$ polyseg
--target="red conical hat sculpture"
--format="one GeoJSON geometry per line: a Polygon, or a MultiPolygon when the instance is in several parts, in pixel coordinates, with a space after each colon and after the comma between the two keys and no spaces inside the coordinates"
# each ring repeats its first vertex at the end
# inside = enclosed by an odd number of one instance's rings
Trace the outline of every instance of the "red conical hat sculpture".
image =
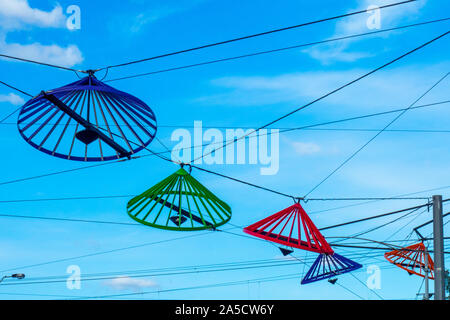
{"type": "Polygon", "coordinates": [[[289,207],[262,220],[244,228],[244,232],[257,237],[284,245],[288,246],[320,253],[328,253],[332,255],[333,251],[330,246],[299,203],[297,203],[289,207]]]}
{"type": "Polygon", "coordinates": [[[388,261],[401,268],[405,270],[410,274],[414,274],[425,278],[426,260],[428,258],[428,273],[429,279],[434,279],[434,263],[430,255],[426,251],[425,245],[423,243],[419,243],[400,249],[385,253],[384,256],[388,261]]]}

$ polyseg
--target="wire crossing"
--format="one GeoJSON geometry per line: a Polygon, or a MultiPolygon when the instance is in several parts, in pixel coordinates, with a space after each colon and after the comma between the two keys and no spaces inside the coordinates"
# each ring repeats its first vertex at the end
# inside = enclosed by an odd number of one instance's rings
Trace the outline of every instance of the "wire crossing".
{"type": "Polygon", "coordinates": [[[268,127],[316,103],[326,98],[363,79],[387,67],[421,49],[448,35],[450,31],[448,31],[440,35],[414,49],[409,51],[402,55],[363,75],[345,84],[310,102],[270,122],[240,137],[231,142],[226,143],[222,146],[212,150],[195,159],[194,158],[194,162],[203,158],[207,155],[211,154],[216,151],[222,149],[228,145],[236,142],[260,130],[268,127]]]}
{"type": "Polygon", "coordinates": [[[123,80],[158,74],[187,69],[224,62],[236,60],[268,54],[281,52],[305,47],[351,39],[361,37],[389,32],[399,30],[442,22],[450,20],[450,18],[443,18],[441,19],[433,20],[391,28],[368,32],[333,38],[291,46],[268,50],[255,52],[231,57],[206,61],[187,65],[179,66],[143,73],[136,74],[107,80],[104,82],[110,82],[123,80]]]}
{"type": "MultiPolygon", "coordinates": [[[[320,23],[335,20],[360,14],[367,12],[366,9],[358,11],[317,20],[290,26],[267,31],[245,36],[243,36],[236,38],[195,47],[159,55],[147,58],[136,60],[114,65],[112,65],[95,70],[96,71],[107,69],[115,68],[148,61],[162,58],[199,50],[218,46],[235,42],[249,39],[263,36],[289,30],[295,29],[320,23]]],[[[408,0],[405,1],[389,4],[379,7],[379,9],[383,9],[398,6],[418,1],[416,0],[408,0]]]]}
{"type": "Polygon", "coordinates": [[[379,131],[367,142],[352,154],[345,160],[335,169],[322,180],[308,192],[305,196],[306,197],[314,191],[319,187],[332,176],[343,167],[359,153],[380,135],[389,127],[395,122],[409,110],[424,97],[444,80],[450,73],[447,73],[441,78],[417,99],[404,110],[388,123],[384,128],[379,131]]]}

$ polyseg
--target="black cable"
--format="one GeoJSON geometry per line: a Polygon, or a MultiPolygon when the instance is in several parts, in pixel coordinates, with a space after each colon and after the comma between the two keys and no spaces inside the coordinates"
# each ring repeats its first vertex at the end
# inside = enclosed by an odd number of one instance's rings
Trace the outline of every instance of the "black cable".
{"type": "MultiPolygon", "coordinates": [[[[118,198],[130,198],[138,195],[127,194],[129,195],[111,195],[89,196],[63,197],[59,198],[52,198],[30,199],[0,200],[0,203],[17,203],[36,202],[59,201],[85,200],[111,199],[118,198]]],[[[403,198],[399,197],[391,198],[376,198],[369,197],[363,198],[311,198],[306,201],[351,201],[370,200],[374,200],[378,201],[385,200],[391,201],[392,200],[427,200],[430,198],[424,197],[407,197],[403,198]]],[[[262,189],[266,190],[264,187],[250,184],[252,186],[262,189]]],[[[236,181],[241,182],[246,184],[248,183],[244,181],[238,180],[236,181]]],[[[224,175],[225,178],[235,179],[224,175]]],[[[269,192],[273,190],[267,189],[269,192]]],[[[216,171],[211,173],[216,174],[216,171]]]]}
{"type": "Polygon", "coordinates": [[[372,200],[379,201],[390,200],[388,201],[395,200],[427,200],[430,198],[428,197],[352,197],[354,198],[349,197],[343,198],[308,198],[304,200],[309,201],[353,201],[372,200]]]}
{"type": "MultiPolygon", "coordinates": [[[[386,114],[400,112],[407,108],[398,109],[355,117],[348,118],[321,123],[294,128],[289,128],[279,131],[284,132],[298,130],[303,130],[309,128],[330,124],[334,124],[343,122],[350,121],[371,117],[384,115],[386,114]]],[[[8,184],[31,180],[54,175],[61,174],[68,172],[76,171],[90,168],[124,161],[126,160],[120,160],[112,162],[108,162],[101,164],[88,166],[72,169],[66,170],[25,178],[9,181],[4,182],[0,182],[0,185],[8,184]]],[[[414,107],[410,109],[420,108],[438,105],[448,103],[450,102],[448,99],[447,101],[443,101],[414,107]]],[[[142,158],[150,156],[154,156],[157,154],[163,154],[168,153],[167,151],[159,152],[155,152],[151,151],[151,153],[146,155],[139,156],[135,156],[134,159],[138,158],[142,158]]],[[[183,150],[196,148],[200,146],[190,146],[192,147],[178,149],[183,150]]],[[[208,144],[203,144],[202,146],[210,145],[208,144]]],[[[266,133],[269,135],[270,133],[266,133]]],[[[117,136],[121,138],[123,137],[117,136]]]]}
{"type": "MultiPolygon", "coordinates": [[[[407,110],[408,108],[398,109],[361,116],[336,120],[295,128],[289,128],[279,131],[284,132],[296,130],[303,130],[309,128],[330,124],[334,124],[353,120],[399,112],[407,110]]],[[[0,182],[0,185],[21,182],[64,173],[81,170],[104,165],[117,163],[118,162],[127,161],[122,159],[117,161],[104,163],[95,165],[66,170],[25,178],[18,179],[4,182],[0,182]]],[[[217,173],[214,174],[224,177],[237,182],[241,182],[254,187],[268,191],[291,198],[297,198],[297,197],[264,187],[260,186],[234,178],[217,173]]],[[[147,157],[150,156],[158,156],[159,154],[170,153],[170,151],[154,152],[147,148],[144,148],[150,152],[150,154],[139,156],[135,156],[134,159],[147,157]]],[[[449,100],[412,107],[411,109],[415,109],[443,104],[450,102],[449,100]]],[[[321,199],[315,198],[306,200],[337,200],[337,198],[321,199]]],[[[344,200],[363,200],[363,198],[348,198],[344,200]]],[[[181,148],[181,150],[196,148],[200,146],[192,146],[187,148],[181,148]]],[[[390,200],[395,198],[399,199],[401,197],[390,197],[390,199],[386,198],[383,199],[390,200]]],[[[173,162],[173,161],[164,157],[160,157],[167,161],[173,162]]],[[[378,198],[364,198],[368,200],[380,199],[378,198]]],[[[205,169],[195,166],[195,168],[205,171],[205,169]]],[[[414,198],[403,198],[407,200],[414,198]]],[[[137,145],[137,143],[130,141],[132,143],[137,145]]],[[[210,145],[208,144],[204,144],[201,146],[210,145]]],[[[122,138],[121,136],[117,135],[117,137],[122,138]]],[[[211,173],[213,171],[206,170],[211,173]]]]}
{"type": "Polygon", "coordinates": [[[105,224],[118,225],[137,226],[142,227],[146,225],[136,223],[116,222],[112,221],[90,220],[83,219],[67,218],[50,217],[38,216],[15,215],[12,214],[0,214],[0,217],[19,218],[31,219],[44,220],[51,220],[69,222],[77,222],[88,223],[105,224]]]}
{"type": "MultiPolygon", "coordinates": [[[[304,198],[295,197],[295,196],[284,193],[262,186],[258,185],[245,181],[226,175],[213,171],[193,165],[187,164],[179,163],[170,159],[155,153],[155,155],[164,160],[173,163],[181,165],[187,165],[191,168],[194,168],[198,170],[218,176],[256,188],[276,194],[284,196],[292,199],[295,201],[304,200],[304,198]]],[[[323,198],[318,199],[311,198],[306,201],[314,200],[318,200],[323,201],[328,199],[323,198]]],[[[353,200],[355,199],[349,198],[344,198],[344,200],[353,200]]],[[[164,147],[168,149],[160,140],[158,140],[164,147]]],[[[153,151],[145,147],[145,149],[153,153],[153,151]]],[[[393,198],[388,198],[390,199],[385,198],[385,200],[393,200],[393,198]]],[[[130,141],[132,143],[137,145],[137,143],[130,141]]],[[[362,198],[354,198],[358,200],[362,198]]],[[[382,198],[377,198],[378,201],[382,198]]],[[[406,200],[411,200],[410,198],[406,200]]],[[[335,199],[337,198],[332,198],[335,199]]],[[[401,198],[396,198],[399,199],[401,198]]]]}
{"type": "Polygon", "coordinates": [[[418,102],[437,86],[447,77],[450,73],[447,73],[441,78],[431,87],[417,99],[407,108],[399,114],[384,127],[379,131],[368,141],[353,153],[346,159],[335,169],[323,179],[308,192],[305,196],[306,197],[314,191],[332,176],[343,167],[350,161],[360,152],[380,135],[390,126],[409,110],[418,102]]]}
{"type": "MultiPolygon", "coordinates": [[[[172,267],[164,267],[148,269],[121,270],[117,271],[103,272],[91,273],[89,274],[83,273],[83,278],[94,278],[108,276],[132,276],[136,275],[160,272],[178,271],[195,270],[204,270],[221,268],[232,267],[238,267],[254,265],[263,265],[276,263],[280,263],[280,259],[274,258],[273,259],[269,259],[249,260],[229,262],[218,263],[203,265],[187,265],[172,267]]],[[[50,276],[27,277],[28,281],[56,280],[57,279],[67,279],[67,275],[56,275],[50,276]]]]}
{"type": "MultiPolygon", "coordinates": [[[[184,236],[162,240],[144,243],[136,245],[109,250],[103,251],[82,255],[65,258],[57,259],[49,261],[33,264],[0,270],[0,273],[8,271],[19,270],[46,265],[78,259],[95,256],[111,253],[133,249],[148,246],[180,240],[195,237],[211,234],[214,231],[204,231],[206,232],[201,232],[184,236]]],[[[234,228],[228,228],[233,230],[234,228]]]]}
{"type": "MultiPolygon", "coordinates": [[[[422,224],[421,225],[414,228],[413,231],[415,231],[435,221],[433,220],[429,220],[431,221],[428,221],[422,224]]],[[[442,218],[443,218],[450,214],[450,212],[447,213],[443,215],[442,214],[442,218]]],[[[446,201],[442,201],[443,203],[446,201]]]]}
{"type": "Polygon", "coordinates": [[[216,175],[233,181],[237,182],[263,190],[268,191],[272,193],[280,195],[291,198],[295,198],[294,196],[287,194],[271,189],[261,186],[248,182],[235,178],[225,175],[206,169],[193,165],[191,165],[191,167],[201,171],[216,175]]]}
{"type": "MultiPolygon", "coordinates": [[[[95,71],[99,71],[108,68],[114,68],[143,62],[176,55],[189,52],[212,47],[248,39],[267,35],[288,30],[296,29],[302,27],[311,25],[323,22],[330,21],[363,13],[367,13],[366,9],[358,11],[349,13],[327,18],[322,19],[299,24],[292,26],[280,28],[259,33],[240,37],[214,43],[199,46],[191,48],[173,52],[142,59],[131,61],[124,63],[112,65],[95,70],[95,71]]],[[[383,9],[417,1],[418,0],[408,0],[378,7],[379,9],[383,9]]]]}
{"type": "Polygon", "coordinates": [[[0,83],[12,89],[21,93],[30,97],[34,97],[32,95],[22,90],[17,88],[18,87],[13,86],[2,81],[0,81],[0,83]]]}
{"type": "MultiPolygon", "coordinates": [[[[321,231],[330,229],[344,226],[352,224],[370,220],[387,216],[396,214],[421,208],[430,206],[431,205],[427,203],[427,204],[420,205],[404,209],[394,211],[382,214],[369,217],[351,221],[334,225],[325,227],[318,229],[321,231]]],[[[443,203],[449,201],[450,201],[450,198],[449,198],[442,201],[443,203]]]]}
{"type": "MultiPolygon", "coordinates": [[[[206,169],[199,167],[194,165],[181,163],[165,157],[160,154],[154,152],[147,147],[143,148],[148,151],[152,154],[168,162],[173,163],[180,165],[187,165],[191,168],[195,168],[199,170],[225,178],[233,181],[237,182],[273,193],[287,197],[293,199],[294,201],[305,200],[305,198],[295,197],[295,196],[284,193],[271,189],[248,182],[206,169]]],[[[390,198],[375,198],[376,200],[406,200],[397,197],[392,197],[390,198]]],[[[332,198],[328,199],[324,198],[317,199],[311,198],[310,200],[309,198],[305,201],[314,200],[319,200],[321,201],[338,199],[336,198],[332,198]]],[[[370,198],[343,198],[343,200],[360,200],[364,199],[368,200],[370,198]]],[[[157,139],[160,144],[170,152],[170,149],[159,139],[157,139]]],[[[119,138],[123,139],[123,137],[113,133],[113,135],[119,138]]],[[[133,144],[140,145],[130,139],[129,142],[133,144]]],[[[408,198],[407,200],[411,200],[413,198],[408,198]]],[[[429,199],[427,198],[421,198],[424,199],[429,199]]]]}
{"type": "Polygon", "coordinates": [[[45,66],[61,69],[65,70],[70,71],[85,73],[87,73],[85,71],[74,69],[57,65],[46,63],[28,59],[18,57],[2,54],[0,54],[0,57],[17,60],[19,61],[32,63],[45,66]]]}
{"type": "Polygon", "coordinates": [[[345,84],[310,102],[264,125],[257,129],[238,138],[233,141],[215,149],[210,151],[209,153],[204,154],[200,157],[196,158],[193,162],[199,160],[212,153],[223,148],[232,143],[234,143],[252,134],[253,133],[270,126],[288,117],[297,112],[306,108],[347,87],[363,79],[392,64],[413,53],[448,35],[450,31],[448,31],[440,35],[414,49],[407,52],[385,64],[345,84]]]}
{"type": "MultiPolygon", "coordinates": [[[[181,275],[202,273],[217,272],[234,271],[252,269],[266,268],[287,266],[298,265],[298,262],[292,262],[288,263],[280,261],[277,263],[251,266],[233,267],[213,269],[200,270],[197,268],[193,270],[167,272],[163,273],[155,273],[134,275],[131,277],[136,278],[149,277],[164,276],[181,275]]],[[[38,281],[17,282],[3,283],[2,285],[18,285],[41,284],[45,284],[67,282],[67,279],[56,280],[38,281]]],[[[83,281],[95,281],[116,279],[119,276],[115,275],[116,276],[109,276],[89,278],[90,277],[83,276],[83,281]]]]}
{"type": "MultiPolygon", "coordinates": [[[[315,211],[310,212],[310,214],[315,214],[342,209],[345,209],[351,207],[359,206],[371,203],[377,202],[377,200],[373,200],[371,201],[367,201],[360,203],[343,206],[336,207],[315,211]]],[[[399,195],[397,196],[401,197],[404,196],[408,196],[417,194],[426,193],[433,191],[448,189],[450,188],[450,184],[446,186],[435,188],[420,191],[416,192],[399,195]]]]}
{"type": "Polygon", "coordinates": [[[35,176],[17,179],[3,182],[0,182],[0,185],[12,184],[14,183],[26,181],[45,177],[62,174],[64,173],[77,171],[95,167],[106,166],[104,165],[114,164],[120,162],[127,161],[126,159],[122,159],[120,160],[119,160],[108,162],[91,165],[70,169],[43,174],[35,176]]]}
{"type": "MultiPolygon", "coordinates": [[[[262,239],[257,237],[253,237],[243,234],[237,234],[232,232],[226,231],[222,231],[224,232],[233,235],[250,239],[259,241],[263,241],[268,243],[278,248],[279,248],[276,244],[270,241],[262,239]]],[[[311,267],[306,263],[306,262],[299,258],[295,256],[292,253],[288,255],[302,263],[309,268],[311,267]]],[[[349,289],[341,284],[339,286],[350,292],[359,297],[362,299],[364,299],[362,297],[357,294],[353,291],[349,289]]],[[[241,229],[243,228],[242,226],[238,226],[231,224],[232,225],[236,227],[240,227],[241,229]]]]}
{"type": "MultiPolygon", "coordinates": [[[[0,83],[12,89],[30,97],[34,97],[32,95],[24,91],[19,89],[16,87],[6,83],[2,81],[0,81],[0,83]]],[[[22,108],[20,107],[16,109],[11,113],[7,115],[2,119],[0,120],[0,124],[2,123],[13,115],[22,108]]]]}
{"type": "MultiPolygon", "coordinates": [[[[375,247],[365,246],[355,245],[337,244],[331,244],[329,245],[334,247],[353,248],[358,248],[372,250],[377,250],[392,251],[392,249],[391,248],[375,247]]],[[[435,252],[432,250],[427,250],[429,254],[435,252]]],[[[450,254],[450,252],[445,251],[442,253],[446,254],[450,254]]]]}
{"type": "MultiPolygon", "coordinates": [[[[407,110],[407,108],[399,108],[401,109],[397,109],[386,111],[375,113],[359,116],[347,118],[324,122],[317,124],[309,125],[300,127],[292,128],[280,129],[281,133],[290,131],[303,130],[314,127],[332,124],[336,124],[344,122],[379,116],[395,113],[401,112],[407,110]]],[[[437,103],[428,104],[412,107],[410,110],[422,108],[432,106],[438,105],[445,104],[450,102],[450,100],[446,100],[446,101],[437,102],[437,103]]]]}
{"type": "Polygon", "coordinates": [[[12,112],[7,115],[2,119],[0,120],[0,124],[3,124],[3,122],[12,116],[22,108],[23,107],[20,107],[16,109],[12,112]]]}
{"type": "Polygon", "coordinates": [[[135,195],[106,195],[102,196],[84,196],[70,197],[52,198],[30,199],[5,200],[0,200],[0,203],[14,203],[33,202],[37,202],[56,201],[64,201],[69,200],[67,201],[76,200],[92,200],[103,199],[124,198],[129,198],[137,196],[135,195]]]}
{"type": "MultiPolygon", "coordinates": [[[[359,237],[366,234],[374,231],[389,225],[403,219],[412,214],[418,211],[421,208],[417,208],[397,218],[382,224],[368,229],[364,231],[356,233],[353,237],[352,235],[353,238],[359,237]]],[[[425,210],[417,214],[417,216],[418,216],[427,210],[426,208],[425,210]]]]}
{"type": "MultiPolygon", "coordinates": [[[[237,182],[273,193],[287,197],[292,198],[295,202],[302,200],[304,201],[317,200],[323,201],[328,200],[335,200],[339,198],[317,198],[319,199],[310,198],[306,199],[290,195],[271,189],[248,182],[206,169],[199,167],[194,165],[181,163],[168,158],[154,152],[150,149],[146,147],[143,148],[150,152],[163,160],[168,162],[173,163],[184,166],[184,165],[212,174],[231,180],[237,182]]],[[[392,197],[388,198],[374,198],[377,200],[410,200],[413,198],[406,198],[392,197]]],[[[342,200],[352,201],[356,200],[367,199],[371,199],[369,198],[342,198],[342,200]]],[[[158,142],[170,152],[169,148],[159,139],[156,140],[160,141],[158,142]]],[[[136,142],[129,140],[129,142],[133,144],[138,145],[136,142]]],[[[112,134],[118,137],[123,139],[124,138],[116,134],[112,134]]],[[[424,199],[429,199],[427,198],[421,198],[424,199]]]]}
{"type": "MultiPolygon", "coordinates": [[[[399,109],[382,112],[366,115],[356,117],[348,118],[337,120],[321,123],[301,127],[293,128],[289,128],[279,131],[284,132],[298,130],[306,130],[304,129],[320,126],[329,124],[333,124],[365,118],[399,112],[406,110],[408,108],[402,108],[404,109],[399,109]]],[[[25,178],[9,181],[4,182],[0,182],[0,185],[13,183],[36,179],[40,178],[64,173],[69,172],[81,170],[108,164],[113,164],[117,162],[126,161],[124,160],[117,160],[119,161],[105,163],[101,164],[66,170],[25,178]]],[[[412,109],[422,108],[425,107],[443,104],[450,102],[450,101],[442,101],[440,102],[432,103],[413,107],[412,109]]],[[[150,156],[154,156],[158,154],[170,153],[170,151],[165,151],[157,153],[150,150],[151,153],[146,155],[139,156],[135,156],[134,159],[138,158],[142,158],[150,156]]],[[[294,197],[283,193],[276,191],[274,192],[278,194],[287,196],[291,198],[294,197]]],[[[196,148],[200,146],[197,146],[190,146],[192,147],[178,149],[183,150],[196,148]]],[[[338,207],[337,209],[349,207],[347,205],[343,207],[338,207]]],[[[203,144],[201,146],[205,146],[210,144],[203,144]]],[[[351,206],[356,206],[360,204],[350,205],[351,206]]],[[[269,135],[272,133],[268,133],[265,135],[269,135]]],[[[120,139],[121,137],[117,135],[120,139]]],[[[131,142],[135,144],[137,143],[131,142]]]]}
{"type": "MultiPolygon", "coordinates": [[[[408,108],[399,108],[392,110],[374,113],[353,117],[324,122],[298,127],[288,127],[270,128],[280,130],[281,133],[285,132],[301,130],[342,130],[355,131],[359,130],[370,131],[378,131],[381,129],[355,129],[351,128],[347,129],[336,128],[314,129],[310,129],[320,126],[339,123],[356,120],[384,115],[388,114],[402,112],[408,108]]],[[[440,105],[450,103],[450,99],[437,102],[415,106],[410,109],[411,110],[440,105]]],[[[403,131],[426,132],[450,132],[450,130],[419,130],[421,129],[413,130],[414,129],[400,130],[393,129],[385,131],[403,131]]],[[[193,128],[193,125],[158,125],[158,127],[175,128],[193,128]]],[[[203,128],[229,129],[233,129],[237,127],[221,126],[203,126],[203,128]]],[[[207,144],[194,146],[187,148],[181,148],[177,150],[185,150],[190,148],[194,148],[202,146],[212,145],[214,143],[207,144]]],[[[48,125],[52,126],[57,125],[54,123],[45,124],[43,123],[36,123],[36,125],[48,125]]],[[[238,126],[239,128],[246,129],[252,129],[255,127],[245,126],[238,126]]],[[[16,125],[15,121],[14,123],[2,123],[5,125],[16,125]]],[[[271,135],[271,131],[260,135],[271,135]]],[[[117,125],[111,124],[111,128],[117,125]]],[[[23,122],[24,126],[29,123],[23,122]]],[[[116,126],[120,127],[123,125],[118,125],[116,126]]],[[[232,141],[231,139],[225,142],[232,141]]],[[[70,124],[74,126],[77,124],[70,124]]],[[[148,126],[142,125],[148,127],[148,126]]]]}
{"type": "MultiPolygon", "coordinates": [[[[387,241],[398,233],[403,229],[413,222],[414,221],[427,210],[423,210],[414,216],[412,220],[411,220],[401,227],[399,228],[384,240],[383,242],[385,242],[387,241]]],[[[415,250],[405,249],[407,248],[402,248],[398,250],[404,250],[413,251],[415,250]]],[[[410,236],[412,233],[411,231],[410,236]]],[[[406,238],[409,239],[409,237],[406,238]]],[[[379,248],[379,245],[378,246],[379,248]]]]}
{"type": "Polygon", "coordinates": [[[189,287],[177,288],[168,289],[153,291],[145,291],[137,293],[130,293],[116,294],[96,296],[87,296],[79,299],[98,299],[107,298],[109,299],[119,297],[131,296],[151,294],[156,294],[170,292],[190,290],[211,288],[215,287],[219,287],[248,284],[250,283],[265,282],[286,280],[298,278],[298,273],[292,273],[294,274],[281,275],[269,277],[252,279],[246,280],[227,282],[218,283],[205,285],[201,285],[189,287]]]}
{"type": "MultiPolygon", "coordinates": [[[[300,130],[309,131],[327,131],[350,132],[376,132],[382,129],[362,128],[305,128],[300,130]]],[[[442,129],[388,129],[383,132],[404,133],[450,133],[450,130],[442,129]]],[[[221,142],[208,143],[210,144],[205,143],[201,145],[195,145],[195,146],[173,149],[177,151],[208,146],[223,143],[221,142]]],[[[233,129],[239,126],[231,127],[223,127],[219,126],[215,127],[211,126],[203,126],[204,129],[212,128],[219,129],[233,129]]],[[[192,126],[185,126],[163,125],[157,125],[161,128],[167,127],[186,128],[192,128],[192,126]]],[[[18,125],[14,122],[1,122],[0,120],[0,124],[7,125],[18,125]]],[[[273,129],[284,130],[286,129],[290,131],[295,128],[270,128],[273,129]]],[[[264,133],[266,134],[261,133],[260,136],[271,135],[271,132],[264,133]]],[[[243,129],[247,129],[249,128],[243,127],[239,127],[243,129]]],[[[21,109],[20,108],[14,112],[14,113],[21,109]]],[[[68,124],[73,126],[76,124],[68,124]]],[[[169,153],[168,151],[163,153],[169,153]]]]}
{"type": "Polygon", "coordinates": [[[450,18],[444,18],[440,19],[434,20],[402,26],[385,29],[369,32],[340,37],[332,38],[324,40],[307,43],[274,49],[262,51],[231,57],[212,60],[198,63],[174,67],[159,70],[111,79],[104,82],[110,82],[129,79],[145,76],[152,75],[196,67],[218,63],[223,62],[236,60],[251,57],[267,54],[280,52],[305,47],[328,43],[376,34],[398,30],[425,25],[433,23],[441,22],[450,20],[450,18]]]}

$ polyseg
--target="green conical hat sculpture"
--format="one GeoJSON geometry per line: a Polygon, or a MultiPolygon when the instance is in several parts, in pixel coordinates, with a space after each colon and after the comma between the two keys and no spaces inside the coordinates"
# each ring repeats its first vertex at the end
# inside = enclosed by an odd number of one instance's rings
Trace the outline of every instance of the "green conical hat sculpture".
{"type": "Polygon", "coordinates": [[[190,175],[187,171],[182,168],[155,185],[142,194],[131,199],[127,205],[127,212],[130,217],[140,223],[150,226],[167,230],[188,231],[214,229],[224,224],[230,220],[231,216],[231,208],[190,175]]]}

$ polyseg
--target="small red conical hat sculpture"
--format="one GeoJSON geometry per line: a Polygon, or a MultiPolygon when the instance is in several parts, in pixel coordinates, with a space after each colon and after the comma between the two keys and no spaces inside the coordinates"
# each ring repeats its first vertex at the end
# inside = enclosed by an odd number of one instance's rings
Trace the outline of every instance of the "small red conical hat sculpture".
{"type": "Polygon", "coordinates": [[[244,228],[244,232],[257,237],[284,245],[291,247],[307,250],[319,253],[327,253],[331,254],[334,252],[330,246],[299,203],[297,203],[289,207],[262,220],[244,228]]]}
{"type": "Polygon", "coordinates": [[[414,274],[425,278],[426,260],[428,258],[428,273],[429,279],[434,279],[434,263],[430,255],[426,251],[425,245],[422,243],[418,243],[401,249],[388,252],[383,255],[388,261],[401,268],[405,270],[410,274],[414,274]]]}

